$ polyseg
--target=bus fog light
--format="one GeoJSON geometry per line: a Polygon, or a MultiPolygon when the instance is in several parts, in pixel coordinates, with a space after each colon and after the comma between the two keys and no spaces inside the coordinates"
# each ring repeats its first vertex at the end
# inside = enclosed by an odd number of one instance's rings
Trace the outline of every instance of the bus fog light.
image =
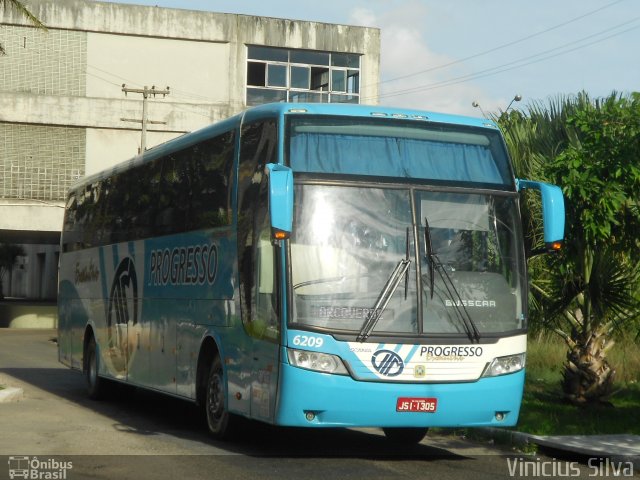
{"type": "Polygon", "coordinates": [[[485,370],[481,377],[491,377],[514,373],[523,369],[525,366],[526,353],[521,353],[519,354],[495,358],[485,369],[485,370]]]}
{"type": "Polygon", "coordinates": [[[502,421],[504,420],[505,416],[504,412],[496,412],[495,415],[495,419],[498,421],[502,421]]]}
{"type": "Polygon", "coordinates": [[[349,375],[341,359],[334,355],[323,353],[292,349],[287,349],[288,357],[290,364],[299,368],[325,373],[345,375],[349,375]]]}
{"type": "Polygon", "coordinates": [[[312,422],[315,418],[315,413],[311,411],[307,411],[305,414],[305,417],[307,421],[312,422]]]}

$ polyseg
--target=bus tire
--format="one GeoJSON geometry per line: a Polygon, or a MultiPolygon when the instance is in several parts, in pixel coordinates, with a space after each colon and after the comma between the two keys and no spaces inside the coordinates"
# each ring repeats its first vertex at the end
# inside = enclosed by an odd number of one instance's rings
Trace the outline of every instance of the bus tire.
{"type": "Polygon", "coordinates": [[[99,400],[104,398],[107,390],[107,381],[99,376],[99,357],[97,353],[97,347],[94,336],[91,335],[86,345],[84,357],[85,376],[87,383],[87,389],[89,398],[95,400],[99,400]]]}
{"type": "Polygon", "coordinates": [[[397,444],[408,445],[417,444],[421,442],[428,432],[428,428],[424,427],[392,427],[382,429],[387,439],[392,442],[397,444]]]}
{"type": "Polygon", "coordinates": [[[227,395],[224,379],[224,374],[222,364],[220,357],[217,354],[212,361],[207,379],[205,397],[205,410],[207,423],[210,434],[215,438],[221,440],[230,439],[233,433],[234,415],[229,412],[226,405],[226,399],[227,395]]]}

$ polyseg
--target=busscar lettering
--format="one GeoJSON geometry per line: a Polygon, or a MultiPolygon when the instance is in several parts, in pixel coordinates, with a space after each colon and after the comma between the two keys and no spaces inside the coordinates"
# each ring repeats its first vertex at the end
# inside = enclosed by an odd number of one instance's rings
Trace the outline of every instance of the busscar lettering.
{"type": "Polygon", "coordinates": [[[453,301],[449,299],[445,299],[445,306],[448,307],[462,307],[460,306],[469,307],[492,308],[496,308],[496,302],[493,300],[473,300],[465,299],[453,301]]]}
{"type": "Polygon", "coordinates": [[[165,286],[169,285],[177,286],[203,285],[207,283],[211,286],[216,280],[218,264],[218,250],[216,244],[204,244],[179,247],[152,250],[149,259],[149,286],[165,286]]]}

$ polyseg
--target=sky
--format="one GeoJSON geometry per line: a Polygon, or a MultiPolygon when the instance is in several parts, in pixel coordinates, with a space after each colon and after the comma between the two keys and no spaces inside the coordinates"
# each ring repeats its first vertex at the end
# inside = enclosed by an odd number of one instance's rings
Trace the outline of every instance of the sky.
{"type": "Polygon", "coordinates": [[[486,113],[502,111],[508,107],[522,109],[535,102],[545,102],[560,95],[572,95],[584,90],[593,97],[605,96],[614,91],[625,93],[640,91],[640,0],[324,0],[317,2],[289,0],[117,0],[123,3],[325,22],[381,28],[380,96],[378,104],[476,116],[486,113]],[[517,94],[523,98],[520,102],[511,102],[517,94]]]}

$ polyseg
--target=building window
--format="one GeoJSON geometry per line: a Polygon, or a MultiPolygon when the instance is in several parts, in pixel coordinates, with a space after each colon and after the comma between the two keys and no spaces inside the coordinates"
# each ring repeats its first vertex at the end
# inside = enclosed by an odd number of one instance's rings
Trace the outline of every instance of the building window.
{"type": "Polygon", "coordinates": [[[273,102],[359,103],[360,83],[360,54],[323,52],[306,50],[293,50],[249,45],[247,67],[247,93],[246,104],[250,106],[273,102]]]}

